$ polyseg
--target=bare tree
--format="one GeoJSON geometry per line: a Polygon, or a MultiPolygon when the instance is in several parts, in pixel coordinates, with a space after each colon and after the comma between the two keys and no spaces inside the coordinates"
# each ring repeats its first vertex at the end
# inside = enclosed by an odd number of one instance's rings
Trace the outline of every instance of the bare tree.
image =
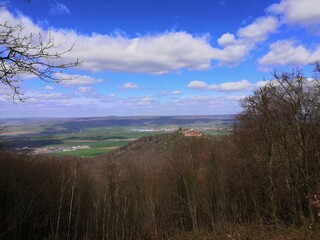
{"type": "MultiPolygon", "coordinates": [[[[259,175],[255,185],[264,184],[265,188],[266,199],[259,208],[262,209],[272,217],[274,222],[284,221],[298,224],[304,221],[303,216],[308,216],[314,222],[311,203],[305,200],[319,189],[319,163],[318,158],[319,154],[320,128],[320,84],[317,78],[308,78],[303,75],[303,71],[298,69],[291,72],[273,73],[274,80],[263,87],[255,91],[253,95],[246,98],[242,101],[243,111],[238,117],[241,129],[237,133],[240,140],[238,144],[240,149],[247,149],[245,158],[251,159],[251,164],[264,173],[259,175]]],[[[319,73],[319,64],[315,64],[315,74],[319,73]]]]}
{"type": "Polygon", "coordinates": [[[37,35],[33,33],[26,35],[24,27],[21,25],[11,26],[6,22],[4,23],[0,23],[0,80],[2,84],[9,87],[13,92],[12,97],[14,101],[16,100],[23,101],[22,94],[19,88],[19,83],[21,80],[20,76],[26,74],[35,76],[44,81],[57,83],[63,80],[68,80],[66,79],[56,78],[54,73],[65,69],[77,66],[80,64],[78,59],[73,62],[61,63],[62,57],[64,54],[71,51],[73,46],[63,51],[59,51],[60,45],[55,45],[53,37],[49,32],[45,40],[41,34],[37,35]]]}

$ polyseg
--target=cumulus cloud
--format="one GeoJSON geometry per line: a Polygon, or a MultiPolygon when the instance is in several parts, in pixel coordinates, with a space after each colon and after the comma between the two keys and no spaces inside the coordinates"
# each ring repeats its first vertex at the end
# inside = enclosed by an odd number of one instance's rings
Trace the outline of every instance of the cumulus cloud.
{"type": "Polygon", "coordinates": [[[84,75],[78,75],[63,73],[62,73],[59,72],[54,74],[54,77],[61,80],[61,82],[60,83],[65,86],[69,86],[86,85],[92,85],[103,81],[90,76],[84,75]]]}
{"type": "Polygon", "coordinates": [[[254,43],[263,41],[267,38],[269,34],[275,32],[279,26],[278,20],[274,17],[270,16],[266,17],[262,17],[258,18],[251,24],[245,27],[241,28],[237,31],[237,34],[241,39],[252,42],[254,43]]]}
{"type": "Polygon", "coordinates": [[[53,15],[62,15],[69,14],[70,12],[70,11],[66,5],[62,3],[55,1],[50,1],[50,14],[53,15]]]}
{"type": "Polygon", "coordinates": [[[291,65],[308,64],[313,63],[318,60],[320,60],[320,46],[312,51],[307,49],[305,46],[296,44],[294,40],[282,40],[274,43],[269,46],[269,52],[262,57],[258,61],[259,65],[263,67],[270,67],[287,65],[291,65]]]}
{"type": "Polygon", "coordinates": [[[130,82],[126,83],[122,85],[122,89],[138,89],[139,88],[138,84],[130,82]]]}
{"type": "MultiPolygon", "coordinates": [[[[210,39],[208,34],[200,35],[195,35],[182,31],[170,31],[154,34],[140,35],[137,37],[129,37],[124,34],[112,34],[106,35],[95,33],[88,35],[82,34],[72,30],[51,28],[50,34],[53,36],[56,43],[64,43],[57,49],[53,51],[63,51],[67,50],[74,44],[73,50],[67,53],[63,56],[63,62],[73,62],[76,58],[84,62],[77,69],[96,71],[104,71],[153,74],[164,74],[172,72],[178,72],[183,69],[192,70],[205,70],[210,68],[212,61],[216,61],[220,65],[234,66],[240,64],[255,47],[257,43],[265,40],[269,34],[275,32],[278,26],[276,18],[270,16],[259,18],[244,28],[240,28],[236,35],[229,33],[222,35],[218,40],[219,47],[215,47],[210,44],[210,39]]],[[[30,33],[41,34],[45,40],[48,35],[48,31],[37,25],[29,18],[21,14],[15,16],[4,8],[0,10],[0,18],[12,25],[16,25],[20,24],[24,26],[24,34],[29,35],[30,33]]]]}
{"type": "Polygon", "coordinates": [[[246,80],[239,80],[241,81],[231,82],[227,82],[219,84],[207,84],[206,82],[200,81],[192,81],[188,84],[188,88],[199,90],[206,90],[225,91],[238,91],[249,90],[257,86],[255,85],[257,84],[253,84],[246,80]]]}
{"type": "Polygon", "coordinates": [[[209,87],[210,86],[206,83],[202,81],[194,80],[195,81],[191,81],[188,85],[188,88],[200,90],[207,90],[209,87]]]}
{"type": "Polygon", "coordinates": [[[213,57],[212,58],[218,61],[220,65],[234,66],[240,64],[256,46],[259,42],[265,41],[270,34],[276,32],[279,27],[279,22],[275,17],[269,16],[267,17],[262,17],[258,18],[250,24],[245,27],[241,28],[237,31],[236,35],[229,33],[223,34],[217,41],[222,48],[216,48],[212,49],[213,53],[213,57]]]}
{"type": "Polygon", "coordinates": [[[95,34],[90,36],[76,35],[73,33],[68,33],[75,43],[74,51],[70,52],[69,57],[76,57],[83,60],[83,64],[79,67],[86,70],[101,71],[128,72],[133,73],[163,74],[178,71],[182,69],[197,70],[201,70],[210,68],[211,56],[211,47],[206,36],[197,37],[185,32],[166,32],[161,34],[141,36],[143,37],[130,38],[120,35],[115,36],[95,34]]]}
{"type": "Polygon", "coordinates": [[[227,82],[217,85],[211,85],[211,87],[213,90],[224,91],[234,91],[249,90],[252,85],[249,81],[245,80],[240,80],[242,81],[232,82],[227,82]]]}
{"type": "MultiPolygon", "coordinates": [[[[157,34],[149,34],[142,36],[131,38],[123,34],[115,34],[105,35],[94,33],[87,35],[78,33],[73,30],[51,28],[50,34],[54,39],[56,43],[63,43],[58,50],[63,51],[67,50],[74,45],[73,50],[63,55],[65,63],[78,59],[83,61],[79,69],[94,71],[105,71],[154,74],[163,74],[171,72],[176,72],[182,69],[197,70],[201,70],[210,68],[212,56],[212,48],[207,35],[199,36],[194,36],[186,32],[178,32],[170,31],[157,34]]],[[[44,41],[49,32],[37,25],[29,18],[23,15],[13,15],[4,8],[0,10],[0,18],[6,20],[8,24],[15,25],[20,24],[26,27],[24,34],[29,35],[31,31],[34,35],[42,34],[44,41]]]]}
{"type": "Polygon", "coordinates": [[[248,42],[246,43],[241,41],[237,41],[237,44],[226,46],[225,48],[221,49],[214,49],[214,59],[217,60],[219,65],[234,66],[238,65],[239,64],[246,59],[247,56],[254,47],[254,45],[248,42]]]}
{"type": "Polygon", "coordinates": [[[270,6],[267,10],[267,12],[279,15],[281,16],[283,21],[288,24],[297,24],[303,26],[320,25],[320,0],[281,0],[280,3],[276,3],[270,6]]]}
{"type": "Polygon", "coordinates": [[[225,47],[229,45],[232,45],[236,43],[236,40],[234,34],[232,34],[228,32],[228,33],[223,34],[217,41],[218,43],[221,47],[225,47]]]}

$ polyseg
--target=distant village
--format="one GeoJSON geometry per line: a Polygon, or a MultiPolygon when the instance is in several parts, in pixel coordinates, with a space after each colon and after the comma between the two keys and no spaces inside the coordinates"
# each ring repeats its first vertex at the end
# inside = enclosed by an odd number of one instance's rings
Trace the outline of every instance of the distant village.
{"type": "MultiPolygon", "coordinates": [[[[178,127],[180,128],[176,128],[172,127],[174,128],[162,128],[158,129],[148,128],[149,129],[143,128],[138,128],[130,129],[130,131],[137,132],[171,132],[178,131],[185,136],[195,136],[199,137],[203,136],[203,133],[201,131],[193,130],[195,129],[186,128],[178,127]]],[[[208,130],[207,128],[206,130],[208,130]]]]}
{"type": "Polygon", "coordinates": [[[212,127],[200,128],[196,130],[191,128],[184,128],[180,127],[180,128],[173,127],[171,128],[161,128],[157,129],[153,128],[133,128],[128,131],[135,132],[171,132],[178,131],[182,133],[183,135],[188,136],[201,136],[204,134],[200,131],[229,131],[233,130],[228,128],[222,127],[212,127]]]}
{"type": "Polygon", "coordinates": [[[87,149],[92,147],[85,145],[80,145],[78,146],[50,146],[38,147],[34,148],[26,147],[15,148],[16,151],[23,151],[30,152],[36,154],[48,153],[61,152],[65,152],[72,151],[80,149],[87,149]]]}

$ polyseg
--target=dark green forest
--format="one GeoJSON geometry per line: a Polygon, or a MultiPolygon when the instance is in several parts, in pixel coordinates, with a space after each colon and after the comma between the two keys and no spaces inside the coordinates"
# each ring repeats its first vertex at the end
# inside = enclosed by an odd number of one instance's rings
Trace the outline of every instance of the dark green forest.
{"type": "MultiPolygon", "coordinates": [[[[320,64],[315,66],[314,78],[306,78],[301,70],[273,74],[274,79],[265,86],[255,91],[241,102],[243,110],[237,117],[232,133],[221,136],[186,137],[177,132],[165,135],[147,137],[137,142],[143,146],[144,141],[152,141],[159,146],[156,159],[149,154],[135,162],[134,158],[124,161],[103,160],[103,155],[99,157],[100,168],[90,167],[90,160],[46,155],[32,155],[2,151],[0,156],[0,239],[145,239],[320,239],[320,86],[319,82],[320,64]],[[169,144],[165,145],[163,138],[169,144]]],[[[137,145],[129,151],[140,149],[137,145]]]]}

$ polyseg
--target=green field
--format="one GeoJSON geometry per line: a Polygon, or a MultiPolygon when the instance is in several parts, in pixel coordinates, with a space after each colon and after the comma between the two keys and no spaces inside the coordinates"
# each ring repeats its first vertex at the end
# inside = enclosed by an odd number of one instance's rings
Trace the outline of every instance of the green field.
{"type": "Polygon", "coordinates": [[[58,152],[57,152],[54,154],[61,155],[68,155],[77,156],[88,157],[92,157],[100,155],[108,152],[112,150],[108,149],[103,149],[95,148],[91,148],[89,149],[80,149],[72,151],[58,152]]]}
{"type": "Polygon", "coordinates": [[[66,146],[89,146],[92,148],[102,148],[119,147],[125,145],[131,141],[126,140],[110,141],[92,141],[88,142],[84,140],[84,141],[79,142],[75,141],[66,141],[61,145],[66,146]]]}
{"type": "Polygon", "coordinates": [[[216,136],[225,135],[229,134],[229,131],[225,130],[213,131],[215,130],[206,130],[201,132],[205,133],[204,134],[216,136]]]}
{"type": "Polygon", "coordinates": [[[57,137],[61,139],[70,141],[77,140],[93,140],[95,141],[100,140],[98,141],[105,140],[118,140],[135,139],[156,134],[155,132],[134,132],[127,129],[129,128],[121,127],[116,127],[112,128],[90,128],[84,129],[80,132],[69,134],[71,133],[64,134],[60,134],[55,137],[57,137]]]}
{"type": "Polygon", "coordinates": [[[59,145],[60,146],[66,147],[79,146],[88,146],[91,148],[83,149],[79,149],[71,151],[66,151],[56,152],[53,154],[64,155],[70,155],[77,156],[90,157],[100,155],[110,151],[114,148],[119,148],[117,147],[123,146],[129,143],[131,141],[125,140],[101,141],[90,141],[82,140],[84,141],[78,140],[80,141],[64,141],[63,144],[59,145]]]}
{"type": "Polygon", "coordinates": [[[166,129],[176,129],[183,127],[197,129],[208,135],[223,135],[229,132],[222,129],[230,128],[232,121],[232,117],[228,116],[176,116],[172,117],[117,117],[93,118],[53,119],[28,119],[8,120],[6,124],[8,127],[4,130],[16,134],[10,135],[0,136],[0,140],[5,139],[5,148],[12,149],[28,149],[35,152],[64,155],[85,156],[96,156],[107,152],[119,147],[123,146],[136,139],[166,132],[166,129]],[[88,148],[81,148],[78,146],[88,146],[88,148]],[[72,150],[73,147],[80,149],[72,150]]]}
{"type": "Polygon", "coordinates": [[[91,157],[103,154],[110,151],[115,148],[123,146],[136,139],[140,138],[144,136],[154,135],[155,133],[146,132],[148,133],[135,132],[129,132],[126,128],[122,128],[116,127],[111,129],[107,128],[91,128],[82,130],[81,132],[69,134],[60,134],[55,137],[61,140],[61,143],[55,146],[67,147],[78,146],[88,146],[91,148],[85,149],[79,149],[72,151],[66,151],[56,152],[53,154],[66,155],[80,156],[87,157],[91,157]]]}

